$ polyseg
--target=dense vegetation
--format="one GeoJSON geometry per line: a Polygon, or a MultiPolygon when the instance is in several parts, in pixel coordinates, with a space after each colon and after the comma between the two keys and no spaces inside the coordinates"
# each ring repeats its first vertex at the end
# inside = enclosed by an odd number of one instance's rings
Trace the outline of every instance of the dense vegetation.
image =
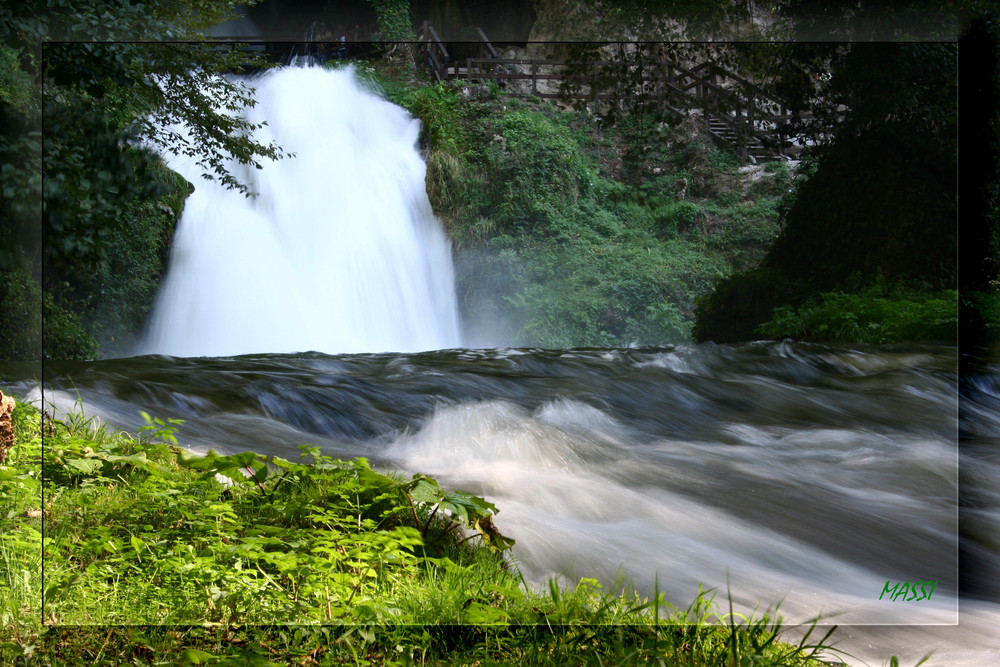
{"type": "Polygon", "coordinates": [[[375,472],[364,460],[335,461],[306,446],[300,462],[251,453],[198,456],[175,446],[178,423],[149,418],[139,437],[111,430],[78,412],[54,418],[20,402],[13,417],[18,443],[0,470],[0,574],[5,584],[0,597],[0,659],[6,664],[149,664],[171,659],[190,664],[265,664],[270,660],[325,664],[466,664],[474,659],[495,664],[664,664],[817,665],[829,636],[808,635],[795,647],[776,640],[782,621],[774,614],[756,614],[749,619],[719,608],[707,591],[684,609],[673,606],[659,594],[643,598],[617,582],[607,590],[590,578],[566,585],[553,581],[541,592],[527,586],[518,574],[511,543],[496,530],[493,504],[469,494],[445,491],[426,476],[402,477],[375,472]],[[42,598],[47,622],[58,627],[42,628],[42,598]],[[44,543],[44,590],[40,575],[44,543]]]}
{"type": "MultiPolygon", "coordinates": [[[[784,218],[783,230],[759,268],[723,281],[699,309],[696,339],[724,342],[751,339],[760,325],[771,319],[773,308],[802,306],[807,299],[829,291],[846,292],[863,301],[877,279],[896,286],[892,293],[954,289],[956,285],[956,193],[956,48],[947,44],[899,44],[853,45],[847,48],[798,47],[795,57],[812,61],[825,59],[832,78],[821,103],[814,103],[814,116],[800,123],[801,132],[833,134],[814,151],[815,172],[800,187],[784,218]]],[[[895,304],[896,310],[910,307],[906,299],[895,304]]],[[[780,328],[774,321],[765,328],[774,333],[780,328]]],[[[954,325],[944,340],[957,338],[954,325]]],[[[880,294],[880,299],[894,301],[892,294],[880,294]]]]}
{"type": "MultiPolygon", "coordinates": [[[[773,22],[767,37],[780,43],[751,43],[760,37],[743,4],[711,7],[695,1],[677,9],[656,0],[633,3],[603,0],[597,23],[611,34],[660,30],[663,18],[686,12],[688,30],[714,32],[725,22],[752,40],[720,49],[715,45],[647,45],[626,53],[608,79],[635,83],[646,62],[667,54],[681,59],[709,48],[718,50],[712,60],[738,68],[776,99],[786,100],[798,113],[787,131],[813,140],[814,148],[805,154],[804,172],[810,174],[782,214],[782,232],[760,267],[721,280],[711,296],[699,300],[695,340],[744,341],[767,334],[793,336],[804,331],[787,317],[789,309],[810,308],[828,292],[841,294],[872,316],[877,312],[890,320],[912,314],[913,296],[923,301],[949,300],[956,310],[957,263],[957,138],[969,163],[988,166],[963,171],[962,244],[962,324],[969,341],[997,340],[1000,324],[995,318],[1000,283],[997,214],[998,116],[996,101],[998,48],[996,8],[980,2],[837,5],[802,0],[770,4],[773,22]],[[962,132],[957,131],[957,49],[952,42],[962,30],[964,110],[962,132]]],[[[956,326],[947,331],[936,322],[923,331],[908,327],[908,337],[956,340],[956,326]]],[[[569,58],[594,59],[598,45],[576,44],[566,50],[569,58]]],[[[834,314],[832,299],[825,310],[811,309],[810,320],[834,314]]],[[[882,320],[868,323],[883,330],[895,326],[882,320]]],[[[822,329],[848,331],[831,320],[822,329]]],[[[634,109],[649,101],[641,96],[634,109]]],[[[809,335],[823,337],[818,328],[809,335]]]]}
{"type": "Polygon", "coordinates": [[[472,344],[510,344],[552,347],[687,343],[695,299],[709,290],[715,278],[755,264],[778,232],[778,211],[796,176],[786,163],[776,162],[758,170],[753,180],[740,172],[735,156],[714,146],[696,119],[629,117],[609,126],[587,111],[567,110],[535,98],[505,95],[497,86],[471,86],[462,81],[425,85],[369,67],[366,72],[377,75],[386,94],[425,121],[428,155],[427,192],[456,245],[457,286],[463,317],[472,344]]]}
{"type": "Polygon", "coordinates": [[[1000,16],[995,8],[976,17],[961,41],[959,104],[963,112],[958,151],[972,168],[962,170],[960,184],[961,241],[959,247],[961,298],[960,304],[961,332],[960,344],[967,353],[964,358],[989,356],[988,348],[1000,342],[1000,16]]]}
{"type": "Polygon", "coordinates": [[[898,286],[890,288],[882,282],[855,293],[833,292],[823,293],[818,299],[810,298],[797,310],[788,305],[775,308],[769,321],[759,326],[756,331],[773,340],[788,338],[810,341],[881,343],[893,343],[920,340],[954,341],[958,322],[957,303],[957,292],[950,290],[934,293],[918,290],[907,290],[898,286]]]}

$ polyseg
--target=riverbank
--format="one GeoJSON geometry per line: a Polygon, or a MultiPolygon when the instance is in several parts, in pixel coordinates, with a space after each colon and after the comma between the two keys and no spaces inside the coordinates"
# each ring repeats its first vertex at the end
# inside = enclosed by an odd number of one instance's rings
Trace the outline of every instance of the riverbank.
{"type": "Polygon", "coordinates": [[[31,656],[53,664],[114,664],[133,657],[143,664],[174,655],[189,663],[221,664],[237,657],[258,661],[312,658],[314,664],[464,664],[476,660],[496,664],[635,663],[662,660],[664,664],[750,664],[810,665],[829,639],[817,631],[795,647],[777,641],[782,622],[773,616],[735,617],[707,591],[682,610],[657,595],[641,598],[620,581],[607,589],[591,578],[568,584],[552,581],[544,592],[528,588],[518,573],[515,548],[502,535],[502,510],[473,495],[443,490],[427,476],[405,477],[374,472],[365,460],[337,461],[305,447],[300,462],[250,453],[197,456],[177,446],[178,422],[152,418],[139,435],[117,432],[78,412],[52,419],[19,402],[13,416],[18,440],[3,469],[3,568],[6,581],[24,580],[10,588],[3,603],[3,662],[16,665],[31,656]],[[43,512],[45,525],[45,590],[41,595],[39,551],[43,512]],[[46,477],[38,479],[43,458],[46,477]]]}

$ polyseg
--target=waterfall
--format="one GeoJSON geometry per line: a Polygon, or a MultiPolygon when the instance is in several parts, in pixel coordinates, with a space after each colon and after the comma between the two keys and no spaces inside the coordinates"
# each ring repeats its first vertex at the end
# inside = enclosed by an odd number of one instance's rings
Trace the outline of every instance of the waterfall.
{"type": "Polygon", "coordinates": [[[245,112],[251,121],[267,123],[256,136],[263,144],[273,141],[296,156],[263,163],[260,171],[231,163],[231,171],[251,188],[250,197],[203,178],[192,157],[168,157],[168,164],[195,185],[176,230],[166,276],[159,292],[142,352],[182,356],[224,356],[250,353],[315,351],[337,353],[432,350],[461,346],[450,244],[439,221],[434,217],[424,184],[426,166],[417,150],[419,122],[403,110],[360,86],[351,67],[333,71],[314,66],[292,66],[269,71],[252,80],[257,105],[245,112]]]}

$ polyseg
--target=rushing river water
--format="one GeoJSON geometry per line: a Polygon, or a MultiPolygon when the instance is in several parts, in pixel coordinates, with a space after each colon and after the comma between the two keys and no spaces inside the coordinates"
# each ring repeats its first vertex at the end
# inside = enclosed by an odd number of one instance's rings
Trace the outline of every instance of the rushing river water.
{"type": "MultiPolygon", "coordinates": [[[[144,357],[46,365],[46,400],[64,409],[80,396],[88,413],[130,429],[143,425],[138,411],[184,420],[181,441],[193,449],[250,450],[292,458],[309,442],[338,457],[364,456],[386,468],[434,475],[445,485],[482,494],[498,506],[497,528],[516,539],[515,557],[527,578],[598,576],[609,583],[621,567],[638,587],[649,591],[655,578],[669,599],[686,606],[701,584],[727,592],[745,609],[777,602],[790,622],[833,613],[841,625],[954,624],[957,620],[958,399],[955,348],[928,346],[845,348],[789,343],[762,343],[737,346],[574,350],[501,349],[353,355],[256,355],[225,358],[144,357]],[[936,582],[931,598],[919,601],[879,599],[886,581],[936,582]]],[[[990,405],[980,410],[980,431],[999,433],[990,405]]]]}

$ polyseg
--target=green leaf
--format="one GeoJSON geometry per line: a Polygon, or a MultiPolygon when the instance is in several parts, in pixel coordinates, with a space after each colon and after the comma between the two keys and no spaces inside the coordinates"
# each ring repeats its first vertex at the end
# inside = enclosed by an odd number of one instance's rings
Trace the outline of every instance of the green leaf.
{"type": "Polygon", "coordinates": [[[462,613],[462,622],[471,624],[486,625],[507,624],[510,619],[509,614],[505,611],[501,609],[487,605],[477,601],[471,601],[462,613]]]}
{"type": "Polygon", "coordinates": [[[390,478],[375,471],[371,467],[367,459],[363,457],[359,457],[352,462],[355,472],[360,480],[363,484],[381,489],[388,488],[393,488],[397,486],[396,482],[390,478]]]}
{"type": "Polygon", "coordinates": [[[189,648],[181,652],[179,657],[181,664],[202,664],[215,657],[214,655],[197,649],[189,648]]]}
{"type": "Polygon", "coordinates": [[[436,481],[431,478],[421,475],[417,475],[411,482],[407,484],[408,490],[414,502],[432,504],[437,503],[443,499],[445,494],[436,481]]]}
{"type": "Polygon", "coordinates": [[[67,458],[65,461],[65,465],[76,469],[88,474],[92,474],[101,468],[104,462],[99,459],[85,459],[67,458]]]}

